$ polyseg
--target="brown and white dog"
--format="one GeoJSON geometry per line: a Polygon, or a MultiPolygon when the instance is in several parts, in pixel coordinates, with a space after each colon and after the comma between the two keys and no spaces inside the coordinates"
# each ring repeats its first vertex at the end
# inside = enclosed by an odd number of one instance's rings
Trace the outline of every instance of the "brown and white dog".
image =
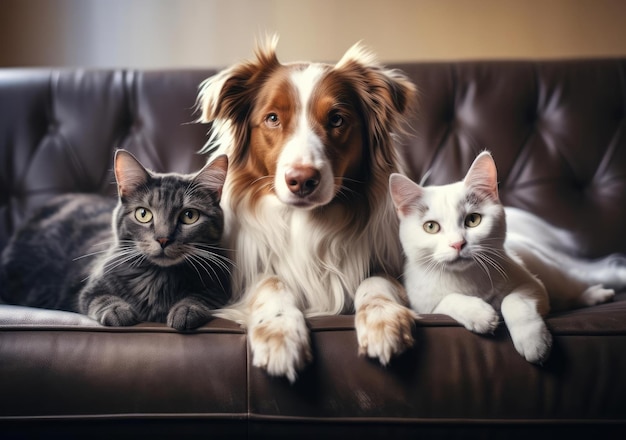
{"type": "Polygon", "coordinates": [[[276,37],[256,49],[256,59],[236,64],[201,83],[198,101],[202,122],[213,122],[211,135],[204,151],[228,155],[230,166],[222,197],[226,226],[224,246],[234,251],[233,287],[234,303],[220,312],[220,316],[238,321],[248,328],[254,365],[266,369],[270,375],[285,376],[292,381],[311,358],[310,340],[305,317],[355,312],[359,351],[387,365],[392,356],[413,345],[412,331],[416,315],[407,306],[406,294],[397,279],[402,271],[402,253],[398,238],[397,217],[388,193],[389,174],[401,170],[394,139],[415,99],[416,90],[413,84],[399,72],[383,68],[358,44],[349,49],[336,65],[306,62],[281,64],[276,57],[276,37]]]}

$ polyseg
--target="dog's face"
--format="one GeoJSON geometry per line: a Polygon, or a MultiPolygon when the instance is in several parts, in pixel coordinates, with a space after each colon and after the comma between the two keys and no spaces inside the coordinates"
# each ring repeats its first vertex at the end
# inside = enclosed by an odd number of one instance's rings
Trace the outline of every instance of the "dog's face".
{"type": "Polygon", "coordinates": [[[277,60],[273,41],[264,49],[257,50],[257,60],[233,66],[203,83],[199,99],[203,112],[202,121],[216,120],[217,139],[226,134],[219,130],[229,131],[228,136],[232,136],[230,173],[236,187],[248,192],[252,186],[253,198],[272,193],[284,204],[310,210],[328,204],[335,200],[349,202],[353,194],[363,193],[357,187],[370,184],[374,174],[387,166],[385,180],[396,161],[395,152],[391,151],[390,132],[397,128],[415,93],[414,86],[401,75],[378,67],[358,46],[352,48],[336,66],[318,63],[304,63],[282,64],[277,60]]]}
{"type": "Polygon", "coordinates": [[[273,189],[276,195],[283,203],[304,208],[311,208],[329,203],[342,188],[346,179],[356,180],[360,178],[362,164],[363,134],[362,122],[355,98],[347,95],[346,90],[336,83],[335,76],[319,65],[294,67],[282,67],[263,84],[253,106],[250,119],[249,155],[258,163],[252,172],[256,175],[273,176],[273,189]]]}

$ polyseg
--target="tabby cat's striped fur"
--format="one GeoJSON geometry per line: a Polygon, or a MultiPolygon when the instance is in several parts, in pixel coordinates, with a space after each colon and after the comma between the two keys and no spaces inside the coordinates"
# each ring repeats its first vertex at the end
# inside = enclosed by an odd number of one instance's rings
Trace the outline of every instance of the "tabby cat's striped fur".
{"type": "Polygon", "coordinates": [[[47,204],[12,237],[2,255],[2,295],[4,301],[15,304],[73,311],[85,314],[105,325],[131,325],[141,321],[165,322],[178,330],[195,328],[210,319],[212,310],[228,301],[228,262],[219,246],[223,228],[223,215],[219,202],[227,168],[227,158],[221,155],[197,173],[189,175],[156,173],[145,169],[130,153],[119,149],[115,157],[115,173],[119,195],[118,200],[91,194],[67,194],[53,199],[47,204]]]}

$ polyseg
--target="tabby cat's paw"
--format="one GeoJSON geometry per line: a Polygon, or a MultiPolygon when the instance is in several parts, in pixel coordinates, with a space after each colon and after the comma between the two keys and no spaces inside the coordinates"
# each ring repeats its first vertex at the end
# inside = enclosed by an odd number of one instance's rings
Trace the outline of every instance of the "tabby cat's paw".
{"type": "Polygon", "coordinates": [[[167,325],[177,330],[182,331],[194,329],[206,323],[211,317],[211,310],[203,304],[193,301],[182,300],[171,308],[167,317],[167,325]]]}
{"type": "Polygon", "coordinates": [[[97,321],[106,326],[128,326],[136,324],[140,321],[139,320],[131,305],[121,300],[110,304],[101,311],[97,321]]]}

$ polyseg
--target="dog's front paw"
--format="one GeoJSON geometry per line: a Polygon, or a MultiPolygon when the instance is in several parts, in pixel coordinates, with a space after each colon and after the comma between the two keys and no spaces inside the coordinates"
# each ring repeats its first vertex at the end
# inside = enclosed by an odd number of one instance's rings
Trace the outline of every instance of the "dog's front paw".
{"type": "Polygon", "coordinates": [[[272,376],[285,376],[291,383],[295,382],[298,371],[302,370],[312,358],[308,329],[302,312],[295,308],[274,313],[270,315],[266,314],[259,314],[255,316],[249,330],[251,347],[253,354],[253,365],[264,369],[272,376]]]}
{"type": "Polygon", "coordinates": [[[359,348],[359,354],[378,359],[384,365],[388,364],[392,356],[403,352],[414,345],[413,331],[415,320],[419,317],[414,311],[390,299],[379,297],[362,305],[356,312],[355,323],[359,348]]]}

